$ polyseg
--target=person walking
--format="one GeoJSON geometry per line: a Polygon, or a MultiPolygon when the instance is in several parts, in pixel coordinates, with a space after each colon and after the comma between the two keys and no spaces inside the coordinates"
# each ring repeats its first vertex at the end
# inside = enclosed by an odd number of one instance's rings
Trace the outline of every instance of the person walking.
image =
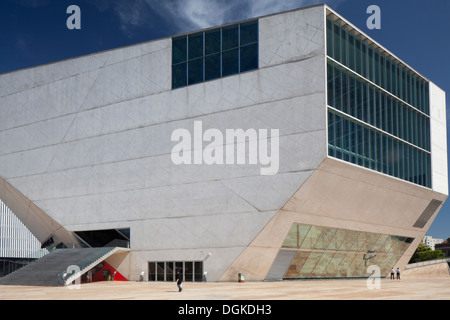
{"type": "Polygon", "coordinates": [[[176,278],[176,282],[179,289],[179,293],[180,292],[183,290],[182,287],[182,278],[183,278],[181,273],[179,269],[177,271],[176,278]]]}
{"type": "Polygon", "coordinates": [[[397,277],[397,279],[400,280],[400,273],[401,273],[399,268],[398,267],[396,271],[397,277]]]}
{"type": "Polygon", "coordinates": [[[394,269],[392,266],[390,273],[390,278],[391,280],[395,279],[394,275],[395,275],[394,269]]]}

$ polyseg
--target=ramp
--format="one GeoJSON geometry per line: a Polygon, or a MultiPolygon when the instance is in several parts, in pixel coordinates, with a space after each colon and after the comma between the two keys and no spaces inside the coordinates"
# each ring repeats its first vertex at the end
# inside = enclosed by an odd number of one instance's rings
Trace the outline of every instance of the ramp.
{"type": "Polygon", "coordinates": [[[129,249],[114,247],[104,247],[100,248],[88,248],[66,249],[58,249],[14,272],[0,279],[0,285],[44,286],[51,286],[66,285],[71,283],[99,263],[118,251],[130,251],[129,249]],[[63,279],[63,274],[72,270],[77,270],[72,274],[67,274],[63,279]]]}
{"type": "Polygon", "coordinates": [[[289,251],[279,251],[279,252],[267,275],[265,279],[265,281],[279,281],[283,280],[283,277],[292,261],[297,253],[297,251],[291,250],[289,251]]]}
{"type": "Polygon", "coordinates": [[[427,261],[420,263],[411,264],[406,266],[406,270],[403,272],[402,277],[406,279],[424,279],[439,278],[443,278],[450,279],[450,258],[446,259],[441,259],[437,260],[427,261]]]}

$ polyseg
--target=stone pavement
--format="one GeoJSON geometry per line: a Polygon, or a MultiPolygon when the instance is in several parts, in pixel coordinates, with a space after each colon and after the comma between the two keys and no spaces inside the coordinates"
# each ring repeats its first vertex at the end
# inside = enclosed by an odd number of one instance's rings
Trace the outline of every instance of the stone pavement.
{"type": "Polygon", "coordinates": [[[16,300],[450,300],[450,277],[445,278],[425,279],[406,279],[398,280],[380,279],[380,289],[369,289],[366,280],[335,280],[301,281],[226,283],[221,282],[195,283],[184,283],[184,289],[180,294],[175,283],[153,282],[100,282],[80,285],[78,289],[74,287],[36,287],[14,286],[0,286],[0,301],[9,299],[16,300]]]}

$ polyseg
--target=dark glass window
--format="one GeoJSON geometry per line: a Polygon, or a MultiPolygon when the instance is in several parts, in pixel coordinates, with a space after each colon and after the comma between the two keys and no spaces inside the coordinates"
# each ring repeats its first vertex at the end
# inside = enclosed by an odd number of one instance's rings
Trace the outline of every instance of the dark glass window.
{"type": "Polygon", "coordinates": [[[188,66],[188,85],[199,83],[203,81],[203,59],[197,59],[195,60],[189,61],[188,66]]]}
{"type": "Polygon", "coordinates": [[[172,39],[172,88],[174,89],[243,72],[253,70],[258,68],[258,20],[247,22],[195,33],[185,36],[177,37],[172,39]]]}
{"type": "Polygon", "coordinates": [[[203,261],[177,261],[175,262],[171,261],[166,262],[148,262],[148,281],[164,281],[168,282],[175,281],[175,277],[177,272],[179,271],[183,277],[183,281],[190,282],[196,281],[197,282],[203,281],[203,261]]]}
{"type": "Polygon", "coordinates": [[[221,50],[220,46],[221,42],[220,40],[221,38],[221,34],[220,29],[212,29],[214,30],[206,31],[205,34],[205,55],[211,55],[209,54],[219,53],[221,50]]]}
{"type": "Polygon", "coordinates": [[[430,118],[400,99],[380,89],[360,76],[356,75],[338,63],[328,60],[327,71],[327,81],[329,113],[328,120],[328,144],[329,156],[347,161],[427,187],[431,187],[430,146],[430,118]]]}
{"type": "Polygon", "coordinates": [[[238,49],[235,49],[223,52],[222,57],[222,76],[226,76],[238,73],[239,69],[238,49]]]}
{"type": "Polygon", "coordinates": [[[245,23],[244,23],[240,25],[240,46],[244,46],[248,44],[256,43],[258,40],[258,26],[257,21],[253,21],[245,23]]]}
{"type": "Polygon", "coordinates": [[[239,30],[238,25],[231,25],[233,26],[224,27],[222,30],[222,49],[223,51],[231,49],[236,48],[239,46],[239,30]]]}
{"type": "Polygon", "coordinates": [[[221,77],[221,58],[220,54],[212,54],[214,55],[206,56],[205,59],[205,81],[216,79],[221,77]]]}
{"type": "Polygon", "coordinates": [[[176,64],[187,60],[187,36],[182,36],[184,37],[174,38],[172,42],[172,64],[176,64]]]}
{"type": "Polygon", "coordinates": [[[258,44],[254,44],[252,45],[246,46],[241,48],[240,57],[240,72],[242,72],[255,69],[258,67],[258,44]]]}
{"type": "Polygon", "coordinates": [[[194,34],[188,36],[188,49],[189,47],[188,54],[189,60],[201,57],[203,56],[203,32],[194,34]]]}
{"type": "Polygon", "coordinates": [[[174,65],[172,67],[172,88],[177,88],[182,87],[187,85],[187,63],[185,62],[180,64],[174,65]]]}
{"type": "Polygon", "coordinates": [[[428,115],[429,113],[428,89],[424,89],[423,84],[427,82],[408,67],[386,52],[375,43],[368,39],[362,34],[350,27],[343,21],[331,13],[327,18],[327,55],[331,58],[345,66],[384,89],[391,93],[408,104],[428,115]]]}

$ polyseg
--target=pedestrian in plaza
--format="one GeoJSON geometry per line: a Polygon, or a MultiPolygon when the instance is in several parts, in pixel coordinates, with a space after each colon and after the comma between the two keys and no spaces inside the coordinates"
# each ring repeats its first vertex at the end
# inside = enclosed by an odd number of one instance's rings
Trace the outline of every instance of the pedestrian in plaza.
{"type": "Polygon", "coordinates": [[[176,276],[176,282],[179,289],[179,292],[183,291],[182,290],[182,274],[178,268],[176,276]]]}
{"type": "Polygon", "coordinates": [[[397,279],[400,280],[400,273],[401,273],[399,268],[398,267],[396,271],[397,277],[397,279]]]}
{"type": "Polygon", "coordinates": [[[395,279],[395,275],[394,277],[395,273],[394,269],[392,266],[390,273],[390,278],[391,280],[395,279]]]}

